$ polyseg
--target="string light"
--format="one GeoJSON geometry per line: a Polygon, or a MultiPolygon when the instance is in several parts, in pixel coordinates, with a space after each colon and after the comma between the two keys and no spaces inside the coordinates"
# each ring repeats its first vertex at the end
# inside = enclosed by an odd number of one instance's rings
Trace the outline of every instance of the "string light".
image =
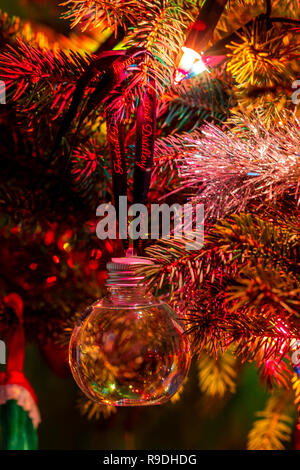
{"type": "Polygon", "coordinates": [[[174,80],[174,84],[178,84],[184,79],[191,78],[203,72],[208,70],[200,54],[190,48],[186,47],[182,47],[183,54],[179,64],[178,68],[175,73],[174,80]]]}
{"type": "Polygon", "coordinates": [[[202,56],[204,51],[212,37],[216,25],[222,13],[227,2],[227,0],[206,0],[200,11],[198,18],[191,26],[188,33],[184,47],[182,47],[183,54],[174,76],[174,83],[178,84],[184,79],[190,78],[201,73],[207,69],[206,64],[202,56]]]}

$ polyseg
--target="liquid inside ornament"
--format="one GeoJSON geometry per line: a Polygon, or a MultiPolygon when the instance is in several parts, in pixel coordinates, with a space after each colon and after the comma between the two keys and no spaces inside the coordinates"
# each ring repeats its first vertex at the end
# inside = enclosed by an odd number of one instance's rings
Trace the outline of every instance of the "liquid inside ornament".
{"type": "Polygon", "coordinates": [[[138,284],[143,278],[135,276],[135,269],[137,265],[149,263],[146,259],[136,257],[114,258],[108,265],[107,296],[96,302],[84,312],[71,337],[69,351],[69,362],[75,380],[83,392],[90,398],[99,403],[120,406],[132,406],[160,404],[169,400],[181,386],[188,372],[190,364],[189,346],[181,325],[172,309],[165,303],[147,293],[144,287],[138,284]]]}

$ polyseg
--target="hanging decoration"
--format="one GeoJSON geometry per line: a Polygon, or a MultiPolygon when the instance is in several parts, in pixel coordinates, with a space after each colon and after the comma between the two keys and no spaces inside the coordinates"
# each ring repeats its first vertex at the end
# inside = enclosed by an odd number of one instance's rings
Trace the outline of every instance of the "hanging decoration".
{"type": "MultiPolygon", "coordinates": [[[[150,78],[149,83],[145,89],[138,105],[136,125],[136,152],[133,187],[133,204],[146,204],[150,183],[153,160],[154,144],[156,124],[156,102],[155,81],[150,78]]],[[[121,117],[109,110],[107,113],[107,132],[111,161],[114,200],[118,219],[119,219],[119,198],[123,196],[127,196],[127,173],[125,151],[123,136],[124,130],[121,121],[121,117]]],[[[128,247],[127,234],[120,234],[126,250],[128,247]]],[[[138,251],[138,240],[135,240],[135,250],[138,251]]]]}
{"type": "MultiPolygon", "coordinates": [[[[123,258],[114,259],[108,265],[113,282],[109,288],[110,296],[97,302],[85,311],[79,323],[74,330],[70,341],[69,360],[71,369],[76,382],[88,397],[100,403],[119,406],[159,404],[164,402],[176,393],[186,376],[189,366],[190,358],[187,343],[182,330],[170,308],[145,292],[137,283],[143,279],[134,275],[134,268],[147,262],[138,256],[128,256],[123,258]]],[[[127,68],[136,67],[136,61],[148,55],[147,51],[137,50],[103,55],[98,60],[98,65],[105,58],[104,63],[109,64],[89,102],[83,116],[87,115],[89,109],[106,100],[107,135],[110,154],[114,199],[118,220],[120,211],[119,198],[127,195],[127,174],[124,135],[123,117],[113,103],[113,93],[121,93],[117,88],[127,76],[127,68]]],[[[142,85],[138,104],[135,128],[136,136],[136,152],[133,185],[133,204],[146,204],[152,171],[156,120],[156,93],[155,80],[150,76],[147,83],[142,85]]],[[[76,91],[67,116],[60,133],[57,143],[74,117],[79,99],[90,76],[89,72],[76,91]]],[[[138,254],[142,251],[141,239],[135,240],[129,250],[128,234],[126,228],[126,233],[119,234],[129,255],[138,254]]]]}
{"type": "Polygon", "coordinates": [[[137,406],[161,404],[167,401],[176,393],[183,383],[188,373],[190,362],[189,346],[181,326],[174,313],[167,304],[147,293],[142,283],[143,276],[136,274],[136,268],[152,263],[142,257],[114,258],[108,265],[108,296],[96,302],[84,312],[71,337],[69,361],[73,375],[81,390],[91,399],[102,404],[118,406],[137,406]]]}

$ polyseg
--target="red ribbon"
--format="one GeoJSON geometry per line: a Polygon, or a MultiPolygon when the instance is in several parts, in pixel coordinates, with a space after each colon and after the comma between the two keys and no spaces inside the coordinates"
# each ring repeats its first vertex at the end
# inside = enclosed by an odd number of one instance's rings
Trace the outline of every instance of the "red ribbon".
{"type": "MultiPolygon", "coordinates": [[[[122,92],[120,85],[127,78],[131,66],[136,67],[150,53],[144,49],[134,48],[123,51],[108,51],[101,53],[99,57],[94,60],[78,81],[70,107],[66,114],[55,141],[49,160],[51,162],[62,139],[76,115],[85,90],[89,82],[97,75],[101,73],[100,81],[91,95],[85,108],[81,115],[78,127],[79,128],[84,118],[101,103],[110,102],[106,112],[107,126],[107,134],[112,167],[113,192],[117,214],[119,213],[119,196],[127,195],[127,182],[125,152],[123,137],[123,127],[118,107],[113,103],[113,99],[117,94],[122,92]]],[[[136,130],[137,137],[136,146],[136,156],[133,195],[133,201],[145,204],[149,188],[153,161],[153,154],[156,123],[156,96],[154,79],[150,78],[145,90],[144,95],[138,106],[136,130]]]]}
{"type": "MultiPolygon", "coordinates": [[[[155,82],[151,79],[145,89],[143,96],[138,105],[136,123],[136,149],[133,190],[133,203],[146,204],[150,184],[153,161],[155,133],[156,131],[156,99],[155,82]]],[[[127,174],[125,156],[125,151],[123,137],[123,126],[118,116],[113,116],[111,113],[107,113],[107,135],[111,160],[114,200],[116,208],[117,218],[119,213],[119,197],[127,195],[127,174]]],[[[139,241],[134,241],[135,249],[138,249],[139,241]]],[[[127,242],[123,241],[126,249],[127,242]]]]}

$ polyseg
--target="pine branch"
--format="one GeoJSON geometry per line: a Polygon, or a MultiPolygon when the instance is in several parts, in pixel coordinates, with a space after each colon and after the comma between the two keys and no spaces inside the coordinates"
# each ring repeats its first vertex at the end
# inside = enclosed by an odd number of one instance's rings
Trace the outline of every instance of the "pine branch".
{"type": "Polygon", "coordinates": [[[161,239],[155,244],[146,249],[147,255],[151,257],[155,263],[152,267],[146,268],[147,276],[151,286],[157,285],[162,286],[163,282],[168,283],[172,292],[184,287],[199,288],[205,278],[213,282],[215,278],[225,271],[235,276],[243,267],[256,266],[258,262],[263,263],[266,270],[283,269],[287,275],[293,275],[294,280],[299,268],[298,255],[299,246],[297,241],[299,227],[281,228],[256,216],[241,214],[220,222],[210,228],[205,235],[205,244],[203,249],[190,251],[186,249],[187,239],[161,239]]]}
{"type": "Polygon", "coordinates": [[[136,0],[116,0],[112,1],[104,0],[96,0],[92,1],[86,0],[69,0],[61,4],[61,6],[66,7],[67,11],[61,17],[71,20],[71,27],[74,27],[79,24],[83,31],[91,27],[99,28],[103,31],[109,27],[115,34],[119,25],[126,29],[127,25],[137,22],[142,19],[147,12],[145,2],[136,0]]]}
{"type": "Polygon", "coordinates": [[[160,107],[159,117],[161,124],[160,129],[165,130],[165,128],[171,129],[171,134],[184,130],[189,131],[199,128],[204,121],[208,121],[221,122],[226,120],[229,109],[232,104],[227,89],[227,85],[223,80],[209,76],[208,74],[201,74],[200,76],[183,83],[170,91],[170,93],[164,96],[160,107]]]}
{"type": "Polygon", "coordinates": [[[185,332],[189,335],[193,350],[196,355],[204,350],[217,356],[218,351],[225,352],[232,344],[235,356],[240,357],[242,361],[255,361],[258,368],[261,368],[261,372],[264,376],[263,378],[269,386],[273,381],[285,386],[290,370],[283,362],[290,349],[291,338],[297,339],[300,330],[289,331],[287,324],[274,315],[267,315],[265,310],[249,311],[246,307],[238,310],[230,309],[226,300],[226,292],[214,284],[204,283],[200,291],[186,289],[186,295],[181,299],[172,299],[173,306],[180,313],[185,324],[185,332]],[[268,375],[272,366],[274,374],[270,381],[268,375]],[[268,366],[265,361],[269,361],[268,366]],[[262,367],[266,367],[263,371],[262,367]]]}
{"type": "Polygon", "coordinates": [[[248,436],[248,450],[280,450],[284,449],[284,442],[288,442],[290,440],[292,431],[291,426],[293,421],[288,412],[288,395],[284,393],[272,396],[268,401],[265,410],[257,413],[258,418],[248,436]]]}
{"type": "Polygon", "coordinates": [[[186,148],[188,142],[189,136],[196,141],[199,140],[201,135],[199,131],[195,130],[189,134],[189,133],[176,134],[167,136],[156,140],[155,145],[155,155],[157,159],[157,165],[160,166],[160,159],[168,159],[173,162],[174,166],[176,163],[173,158],[180,156],[186,148]]]}
{"type": "Polygon", "coordinates": [[[288,274],[296,276],[299,269],[299,246],[298,239],[300,227],[298,221],[288,220],[280,226],[272,222],[250,214],[239,214],[218,222],[214,225],[214,229],[208,234],[207,241],[207,248],[215,249],[223,259],[230,263],[239,263],[239,270],[245,266],[256,267],[259,262],[266,267],[271,266],[272,270],[283,270],[288,274]],[[246,261],[246,265],[242,264],[246,261]]]}
{"type": "Polygon", "coordinates": [[[290,367],[288,354],[290,350],[290,336],[282,333],[272,320],[266,321],[265,334],[253,335],[249,332],[239,339],[236,340],[234,353],[244,361],[255,362],[260,378],[261,382],[265,384],[267,388],[280,387],[290,388],[290,381],[292,372],[290,367]]]}
{"type": "Polygon", "coordinates": [[[237,85],[233,87],[233,95],[239,104],[239,108],[249,115],[254,109],[268,129],[277,119],[280,123],[286,119],[285,114],[288,109],[294,112],[294,106],[290,98],[290,86],[297,76],[297,65],[300,55],[300,38],[296,26],[293,31],[282,18],[283,24],[276,23],[272,28],[260,21],[255,21],[252,26],[243,30],[237,37],[237,41],[233,41],[227,46],[229,61],[227,65],[227,71],[232,73],[237,85]]]}
{"type": "Polygon", "coordinates": [[[187,24],[193,20],[193,15],[188,11],[187,7],[189,3],[191,11],[194,6],[194,2],[185,2],[185,10],[182,6],[182,2],[173,0],[144,0],[142,4],[146,7],[146,12],[142,20],[134,26],[131,32],[125,42],[125,47],[139,46],[151,52],[154,58],[147,61],[151,63],[152,68],[156,70],[156,74],[161,88],[168,86],[171,82],[175,68],[175,61],[185,40],[185,35],[187,28],[187,24]]]}
{"type": "Polygon", "coordinates": [[[222,397],[227,393],[234,393],[236,389],[236,384],[235,382],[237,374],[235,366],[236,366],[236,360],[230,352],[226,352],[222,355],[220,354],[215,358],[202,353],[198,361],[198,366],[199,370],[198,375],[200,388],[202,392],[213,397],[222,397]]]}
{"type": "Polygon", "coordinates": [[[287,386],[290,371],[285,365],[283,359],[289,347],[289,338],[298,338],[300,330],[299,276],[298,229],[293,225],[280,227],[254,216],[241,214],[224,221],[220,221],[207,232],[205,246],[200,251],[188,251],[185,247],[186,240],[161,240],[145,251],[155,263],[146,269],[146,278],[150,286],[158,290],[167,286],[173,298],[174,305],[178,307],[186,323],[186,332],[191,337],[194,352],[201,351],[204,347],[211,352],[226,349],[232,344],[236,346],[236,354],[244,360],[255,360],[267,385],[277,384],[287,386]]]}
{"type": "MultiPolygon", "coordinates": [[[[245,24],[254,18],[265,13],[266,9],[265,0],[230,0],[228,6],[224,11],[219,21],[215,30],[214,39],[217,40],[224,37],[240,28],[241,24],[245,24]]],[[[283,2],[280,0],[272,0],[272,16],[276,17],[277,16],[282,19],[287,18],[299,18],[299,4],[298,0],[287,0],[283,2]]]]}
{"type": "Polygon", "coordinates": [[[26,118],[26,134],[34,133],[36,148],[46,148],[41,140],[47,136],[46,142],[49,147],[49,135],[53,129],[49,124],[60,116],[65,108],[69,103],[77,82],[83,71],[87,69],[92,60],[90,56],[72,52],[43,50],[29,45],[19,40],[17,45],[7,47],[0,55],[0,79],[4,80],[9,98],[16,102],[16,109],[21,123],[26,118]],[[47,119],[46,126],[43,125],[47,119]]]}
{"type": "Polygon", "coordinates": [[[245,29],[243,33],[239,34],[239,42],[233,42],[228,46],[229,56],[229,61],[227,65],[227,70],[232,73],[237,82],[246,86],[251,85],[266,87],[279,83],[286,82],[290,82],[294,80],[291,65],[293,61],[299,60],[300,50],[300,42],[296,39],[295,35],[288,36],[285,28],[278,28],[277,25],[270,29],[264,29],[260,21],[256,21],[251,29],[245,29]]]}
{"type": "Polygon", "coordinates": [[[111,176],[109,171],[110,165],[106,148],[98,143],[95,138],[91,138],[88,142],[81,144],[74,149],[71,161],[71,171],[76,191],[79,192],[84,201],[94,208],[95,198],[95,194],[98,201],[107,200],[108,195],[112,196],[112,190],[110,182],[111,176]]]}
{"type": "MultiPolygon", "coordinates": [[[[19,99],[30,85],[39,84],[48,85],[55,89],[58,85],[75,84],[80,76],[91,63],[91,58],[87,55],[83,55],[71,51],[68,55],[63,51],[53,52],[49,50],[42,50],[29,45],[19,40],[16,46],[8,46],[0,55],[0,61],[1,65],[0,74],[0,78],[5,81],[7,89],[15,86],[13,99],[19,99]]],[[[33,88],[31,97],[34,98],[33,94],[35,90],[33,88]]]]}
{"type": "Polygon", "coordinates": [[[232,303],[232,309],[246,308],[250,310],[267,309],[269,315],[273,314],[274,316],[283,312],[285,313],[285,321],[288,322],[291,315],[299,329],[300,327],[300,303],[299,299],[300,291],[300,287],[299,280],[291,279],[285,274],[278,272],[272,272],[270,268],[266,269],[259,265],[257,267],[245,268],[240,270],[239,276],[235,280],[237,284],[230,286],[227,290],[227,299],[228,303],[232,303]]]}
{"type": "Polygon", "coordinates": [[[298,415],[298,420],[299,422],[300,410],[300,378],[296,375],[298,374],[294,374],[294,375],[292,378],[292,387],[294,395],[294,403],[297,409],[298,415]]]}

